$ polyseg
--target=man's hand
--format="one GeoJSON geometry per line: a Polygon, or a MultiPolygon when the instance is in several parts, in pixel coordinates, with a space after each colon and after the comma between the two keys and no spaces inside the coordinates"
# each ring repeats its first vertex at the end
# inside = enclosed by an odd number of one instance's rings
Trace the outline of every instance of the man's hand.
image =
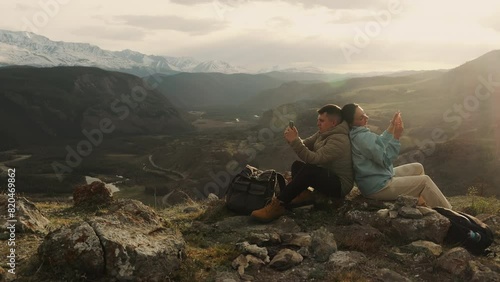
{"type": "Polygon", "coordinates": [[[294,126],[293,128],[287,127],[284,132],[284,136],[288,143],[290,143],[294,140],[298,138],[298,131],[296,127],[294,126]]]}

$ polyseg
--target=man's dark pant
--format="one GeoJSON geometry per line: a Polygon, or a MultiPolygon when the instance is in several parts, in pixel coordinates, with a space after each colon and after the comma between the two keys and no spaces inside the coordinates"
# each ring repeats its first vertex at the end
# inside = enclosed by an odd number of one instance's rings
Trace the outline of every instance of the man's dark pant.
{"type": "Polygon", "coordinates": [[[315,190],[324,194],[330,197],[341,198],[341,184],[337,175],[325,168],[322,168],[315,165],[309,164],[299,161],[295,161],[292,165],[291,169],[292,175],[292,181],[279,193],[278,199],[285,204],[289,203],[303,191],[307,189],[309,186],[315,188],[315,190]]]}

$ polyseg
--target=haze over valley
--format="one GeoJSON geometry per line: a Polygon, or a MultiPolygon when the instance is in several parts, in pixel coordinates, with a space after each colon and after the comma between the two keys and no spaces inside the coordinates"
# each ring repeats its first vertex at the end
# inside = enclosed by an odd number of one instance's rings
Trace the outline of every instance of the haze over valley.
{"type": "MultiPolygon", "coordinates": [[[[283,139],[282,132],[289,120],[294,120],[303,138],[315,131],[316,109],[326,103],[342,104],[353,102],[361,104],[370,117],[370,127],[377,132],[382,131],[395,110],[402,110],[406,129],[399,163],[418,161],[424,163],[426,170],[447,195],[464,195],[472,186],[480,187],[482,195],[498,195],[499,176],[495,173],[499,162],[499,115],[495,109],[498,104],[500,51],[494,50],[451,69],[387,73],[382,75],[368,74],[343,74],[286,72],[250,73],[193,72],[166,72],[136,77],[133,68],[124,73],[106,65],[78,66],[75,60],[65,66],[19,66],[11,65],[0,68],[0,115],[5,122],[0,126],[2,174],[5,178],[5,166],[14,166],[23,173],[18,182],[25,192],[48,196],[70,194],[75,185],[84,183],[86,176],[96,177],[108,182],[117,182],[121,194],[150,201],[150,195],[188,195],[194,198],[203,198],[211,192],[222,196],[232,173],[230,168],[249,164],[262,168],[273,168],[284,172],[296,157],[283,139]]],[[[36,50],[44,49],[36,35],[30,35],[34,43],[27,43],[25,37],[22,44],[36,50]]],[[[95,62],[106,62],[97,56],[108,54],[102,50],[96,53],[95,62]]],[[[18,54],[13,51],[9,58],[23,58],[25,50],[18,54]]],[[[58,43],[62,48],[60,54],[66,54],[69,45],[58,43]]],[[[7,32],[3,32],[4,44],[16,44],[5,40],[7,32]]],[[[176,201],[173,196],[165,204],[176,201]]],[[[22,33],[13,33],[12,38],[22,33]]]]}
{"type": "Polygon", "coordinates": [[[302,138],[316,131],[316,109],[327,103],[359,103],[370,117],[369,125],[374,132],[382,133],[395,110],[402,111],[405,127],[399,164],[415,161],[423,163],[427,172],[447,195],[464,195],[474,187],[484,196],[499,195],[500,115],[496,109],[500,104],[500,32],[496,12],[500,7],[497,2],[485,0],[481,5],[467,2],[443,1],[436,3],[429,1],[213,1],[147,1],[140,4],[111,1],[34,1],[7,1],[0,4],[4,19],[0,25],[0,118],[0,177],[5,181],[7,168],[17,167],[20,191],[39,196],[69,196],[75,187],[86,182],[87,177],[99,178],[118,187],[117,196],[138,198],[150,203],[159,195],[169,195],[167,200],[155,204],[168,205],[183,197],[204,198],[211,192],[221,196],[234,171],[246,164],[286,171],[296,157],[283,139],[282,133],[289,120],[294,120],[302,138]],[[452,5],[455,12],[444,14],[452,5]]]}

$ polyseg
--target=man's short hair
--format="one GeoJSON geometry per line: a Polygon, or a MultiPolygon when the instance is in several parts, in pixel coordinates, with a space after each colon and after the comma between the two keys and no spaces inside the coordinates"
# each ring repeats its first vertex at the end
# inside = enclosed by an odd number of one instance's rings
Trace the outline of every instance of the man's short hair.
{"type": "Polygon", "coordinates": [[[325,105],[316,111],[320,114],[326,113],[330,120],[335,120],[337,123],[338,124],[342,122],[343,121],[342,116],[342,112],[341,108],[337,105],[333,104],[329,104],[325,105]]]}

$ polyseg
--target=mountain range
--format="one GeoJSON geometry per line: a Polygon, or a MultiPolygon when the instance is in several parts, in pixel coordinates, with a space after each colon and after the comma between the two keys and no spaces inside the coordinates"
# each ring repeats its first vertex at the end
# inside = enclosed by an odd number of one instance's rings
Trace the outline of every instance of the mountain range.
{"type": "Polygon", "coordinates": [[[0,124],[0,137],[4,148],[14,147],[23,144],[74,138],[86,138],[84,131],[88,133],[100,130],[102,134],[111,135],[164,134],[189,131],[193,129],[188,120],[189,114],[177,108],[161,93],[145,85],[143,80],[133,75],[87,67],[63,67],[45,68],[23,67],[0,67],[0,118],[8,122],[0,124]]]}
{"type": "MultiPolygon", "coordinates": [[[[129,73],[140,76],[145,76],[157,73],[169,74],[181,72],[215,72],[228,74],[237,73],[253,73],[247,69],[219,60],[202,61],[189,57],[179,57],[148,55],[127,49],[120,51],[108,51],[87,43],[74,43],[58,41],[53,41],[43,36],[30,32],[0,30],[0,65],[26,65],[42,67],[65,66],[89,66],[129,73]]],[[[310,67],[293,68],[278,66],[259,70],[255,73],[279,72],[294,73],[325,74],[321,69],[310,67]]]]}
{"type": "Polygon", "coordinates": [[[126,72],[141,76],[150,75],[156,73],[199,72],[211,72],[234,73],[244,72],[244,69],[229,64],[225,62],[216,60],[206,61],[201,61],[188,57],[172,57],[148,55],[130,50],[116,51],[108,51],[87,43],[73,43],[52,41],[46,37],[29,32],[21,32],[0,30],[0,65],[27,65],[43,67],[60,66],[91,66],[111,70],[126,72]]]}

